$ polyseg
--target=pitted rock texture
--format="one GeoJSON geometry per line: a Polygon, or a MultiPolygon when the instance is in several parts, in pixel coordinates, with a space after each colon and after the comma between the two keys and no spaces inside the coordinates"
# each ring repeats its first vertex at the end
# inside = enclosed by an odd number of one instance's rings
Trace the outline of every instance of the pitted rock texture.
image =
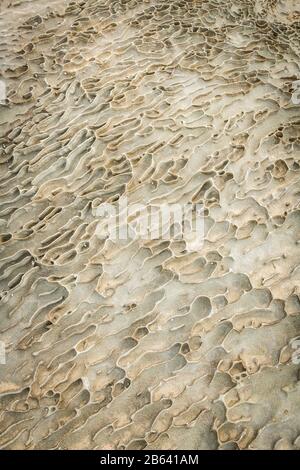
{"type": "Polygon", "coordinates": [[[0,448],[10,449],[300,449],[300,397],[299,366],[293,358],[293,342],[300,336],[300,178],[300,106],[292,102],[293,83],[300,78],[300,6],[298,0],[1,0],[1,79],[7,86],[7,101],[0,106],[1,118],[0,230],[1,234],[0,263],[1,310],[0,338],[6,345],[6,365],[0,365],[0,448]],[[205,208],[205,238],[202,250],[187,252],[184,241],[152,240],[101,240],[95,232],[99,221],[93,210],[103,202],[115,203],[125,194],[130,202],[202,203],[205,208]]]}

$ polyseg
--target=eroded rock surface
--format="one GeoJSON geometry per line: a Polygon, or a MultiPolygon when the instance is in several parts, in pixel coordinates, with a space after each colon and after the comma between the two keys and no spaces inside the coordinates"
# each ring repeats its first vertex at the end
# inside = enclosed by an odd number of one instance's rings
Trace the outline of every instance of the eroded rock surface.
{"type": "Polygon", "coordinates": [[[300,449],[300,397],[299,366],[293,345],[300,334],[300,204],[300,105],[292,101],[294,82],[300,79],[299,51],[300,9],[298,0],[106,0],[1,0],[1,78],[7,88],[7,101],[1,107],[0,233],[1,340],[6,344],[6,365],[0,365],[0,447],[8,449],[300,449]],[[205,206],[205,241],[201,251],[187,252],[184,241],[149,240],[121,241],[101,240],[96,233],[98,221],[93,209],[103,202],[115,203],[122,194],[131,202],[200,202],[205,206]]]}

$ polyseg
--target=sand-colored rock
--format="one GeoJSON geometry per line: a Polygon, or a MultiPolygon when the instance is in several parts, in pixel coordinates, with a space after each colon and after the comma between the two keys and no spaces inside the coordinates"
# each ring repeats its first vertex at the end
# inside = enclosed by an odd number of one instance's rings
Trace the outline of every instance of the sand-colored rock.
{"type": "Polygon", "coordinates": [[[300,79],[300,9],[298,0],[31,0],[2,0],[0,7],[1,46],[0,50],[1,78],[7,89],[6,101],[0,105],[1,141],[0,193],[0,288],[1,294],[0,339],[6,346],[6,364],[0,364],[0,449],[300,449],[300,398],[299,363],[295,343],[300,336],[300,101],[295,100],[295,82],[300,79]],[[125,195],[130,203],[202,203],[205,209],[204,244],[200,250],[187,250],[184,240],[104,240],[96,233],[99,222],[94,210],[103,202],[114,204],[125,195]]]}

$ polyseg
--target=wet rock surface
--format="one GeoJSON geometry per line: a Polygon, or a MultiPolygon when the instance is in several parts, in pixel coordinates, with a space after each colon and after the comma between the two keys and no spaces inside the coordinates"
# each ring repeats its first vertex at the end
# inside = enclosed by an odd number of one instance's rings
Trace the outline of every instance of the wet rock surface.
{"type": "Polygon", "coordinates": [[[0,338],[6,346],[6,364],[0,366],[0,448],[12,449],[300,449],[300,399],[299,366],[293,345],[300,335],[300,105],[293,101],[294,82],[300,79],[300,10],[298,1],[256,0],[167,0],[86,0],[80,1],[2,0],[0,6],[1,40],[1,79],[7,90],[6,100],[0,107],[1,135],[0,197],[0,279],[1,301],[0,338]],[[114,203],[124,195],[130,203],[202,203],[205,208],[205,238],[201,251],[188,252],[183,240],[103,240],[96,235],[98,222],[94,209],[104,202],[114,203]]]}

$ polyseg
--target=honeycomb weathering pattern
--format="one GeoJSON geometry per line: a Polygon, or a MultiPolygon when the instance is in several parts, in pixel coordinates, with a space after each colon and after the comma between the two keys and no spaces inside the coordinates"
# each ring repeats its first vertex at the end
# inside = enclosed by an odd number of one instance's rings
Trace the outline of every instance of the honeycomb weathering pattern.
{"type": "Polygon", "coordinates": [[[300,185],[300,105],[292,99],[294,82],[300,79],[299,55],[300,7],[298,0],[75,0],[1,0],[1,79],[7,90],[6,101],[1,105],[0,256],[1,309],[0,338],[5,345],[7,364],[0,364],[0,448],[12,449],[300,449],[300,376],[293,343],[300,336],[300,212],[299,207],[300,185]],[[152,240],[117,241],[101,240],[96,233],[98,221],[93,210],[103,202],[115,203],[122,194],[131,202],[203,203],[205,210],[205,238],[203,248],[197,252],[186,251],[184,241],[152,240]]]}

